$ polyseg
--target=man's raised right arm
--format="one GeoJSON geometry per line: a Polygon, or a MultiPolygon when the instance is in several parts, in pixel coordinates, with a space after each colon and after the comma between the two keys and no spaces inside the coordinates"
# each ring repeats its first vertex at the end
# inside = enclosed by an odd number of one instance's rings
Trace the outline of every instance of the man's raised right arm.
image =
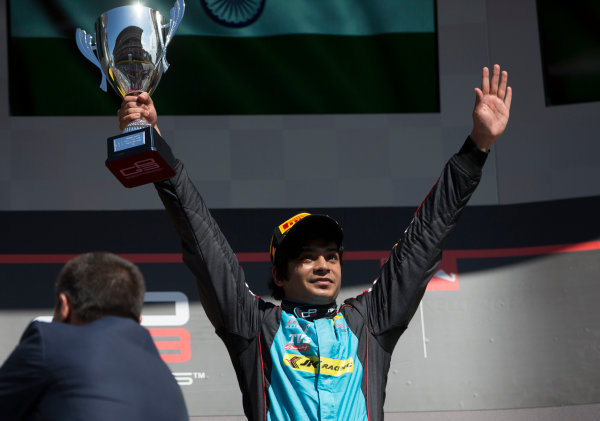
{"type": "MultiPolygon", "coordinates": [[[[234,253],[196,188],[190,179],[181,161],[176,160],[175,165],[176,174],[172,178],[155,183],[158,194],[165,207],[182,242],[183,260],[195,276],[201,302],[208,316],[218,333],[227,333],[246,337],[253,336],[258,328],[257,324],[258,298],[252,295],[245,282],[244,274],[234,253]]],[[[158,131],[156,110],[152,101],[147,93],[143,93],[138,96],[129,96],[125,98],[118,112],[120,127],[125,127],[129,121],[141,118],[148,121],[158,131]]]]}

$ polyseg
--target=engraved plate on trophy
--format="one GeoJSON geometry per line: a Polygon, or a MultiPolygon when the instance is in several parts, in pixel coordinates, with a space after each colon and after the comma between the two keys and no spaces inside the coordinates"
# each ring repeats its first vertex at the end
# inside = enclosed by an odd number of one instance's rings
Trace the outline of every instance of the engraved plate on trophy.
{"type": "MultiPolygon", "coordinates": [[[[76,32],[77,46],[84,56],[100,69],[102,78],[100,88],[106,91],[108,82],[121,98],[145,91],[151,95],[156,89],[163,74],[169,67],[166,58],[166,50],[174,35],[183,17],[185,5],[183,0],[177,0],[170,12],[169,22],[157,11],[139,4],[114,8],[101,15],[95,23],[95,43],[89,34],[78,28],[76,32]]],[[[128,124],[123,133],[106,139],[108,155],[106,165],[125,187],[133,187],[166,179],[174,175],[174,157],[168,145],[151,125],[144,120],[137,120],[128,124]]]]}

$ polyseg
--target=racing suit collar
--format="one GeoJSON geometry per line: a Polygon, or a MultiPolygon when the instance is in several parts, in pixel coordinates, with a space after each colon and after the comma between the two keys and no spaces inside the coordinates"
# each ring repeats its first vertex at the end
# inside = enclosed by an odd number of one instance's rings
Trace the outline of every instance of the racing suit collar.
{"type": "Polygon", "coordinates": [[[310,320],[318,319],[325,317],[329,318],[334,316],[337,312],[337,305],[335,301],[329,304],[319,305],[301,303],[283,299],[281,303],[282,309],[288,313],[292,314],[299,318],[310,320]]]}

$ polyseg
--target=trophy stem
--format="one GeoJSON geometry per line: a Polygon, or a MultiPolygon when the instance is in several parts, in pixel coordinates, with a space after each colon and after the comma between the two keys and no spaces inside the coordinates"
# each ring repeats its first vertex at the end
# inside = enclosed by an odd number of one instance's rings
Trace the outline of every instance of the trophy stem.
{"type": "Polygon", "coordinates": [[[131,122],[127,125],[123,131],[123,133],[127,133],[133,131],[145,128],[151,126],[151,124],[144,120],[139,119],[131,122]]]}

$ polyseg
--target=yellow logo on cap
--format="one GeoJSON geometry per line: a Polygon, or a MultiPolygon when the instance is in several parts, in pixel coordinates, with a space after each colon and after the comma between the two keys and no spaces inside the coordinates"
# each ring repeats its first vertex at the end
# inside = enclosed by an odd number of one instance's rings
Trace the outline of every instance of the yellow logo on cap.
{"type": "Polygon", "coordinates": [[[280,231],[281,234],[285,233],[288,230],[297,222],[305,217],[311,215],[308,213],[301,213],[294,216],[286,221],[278,227],[280,231]]]}

